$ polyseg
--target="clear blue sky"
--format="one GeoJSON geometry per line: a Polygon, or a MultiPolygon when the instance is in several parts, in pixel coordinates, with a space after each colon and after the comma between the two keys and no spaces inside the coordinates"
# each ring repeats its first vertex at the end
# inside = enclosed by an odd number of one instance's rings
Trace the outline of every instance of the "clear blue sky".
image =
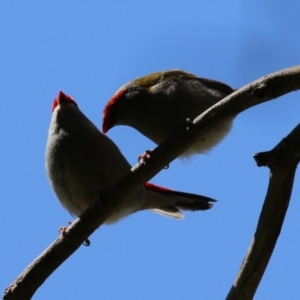
{"type": "MultiPolygon", "coordinates": [[[[24,269],[40,253],[58,236],[58,228],[73,219],[61,206],[48,184],[44,168],[44,152],[51,112],[51,104],[59,89],[74,97],[85,114],[100,127],[103,107],[112,94],[123,84],[134,78],[151,72],[173,68],[183,69],[201,76],[216,79],[238,88],[264,75],[299,64],[300,60],[300,40],[299,1],[191,1],[162,1],[1,1],[0,8],[0,70],[1,108],[0,112],[1,144],[0,148],[1,224],[0,288],[2,292],[24,269]]],[[[112,226],[103,226],[91,236],[91,247],[82,247],[55,272],[36,293],[34,299],[219,299],[224,299],[232,284],[252,237],[265,195],[269,176],[268,169],[257,167],[252,157],[253,153],[270,149],[298,124],[300,113],[300,93],[293,93],[273,101],[253,108],[238,116],[230,136],[209,155],[196,157],[188,162],[174,161],[168,170],[164,170],[152,180],[157,184],[184,191],[208,195],[219,200],[213,209],[207,212],[187,213],[184,221],[177,221],[148,212],[140,212],[112,226]]],[[[297,173],[289,210],[275,251],[254,299],[298,299],[300,292],[300,238],[299,212],[300,208],[300,179],[297,173]]],[[[132,165],[136,164],[138,155],[155,145],[131,128],[117,127],[108,133],[132,165]]]]}

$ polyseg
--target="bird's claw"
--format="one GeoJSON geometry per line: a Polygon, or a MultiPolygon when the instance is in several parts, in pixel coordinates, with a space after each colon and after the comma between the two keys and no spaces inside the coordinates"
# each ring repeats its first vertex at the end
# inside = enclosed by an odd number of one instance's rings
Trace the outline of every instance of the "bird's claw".
{"type": "Polygon", "coordinates": [[[70,221],[68,221],[69,226],[61,226],[59,229],[59,233],[61,234],[63,238],[68,239],[67,236],[68,235],[66,231],[67,231],[68,227],[73,223],[70,221]]]}
{"type": "Polygon", "coordinates": [[[195,127],[195,125],[191,119],[189,118],[187,118],[186,121],[186,130],[189,131],[193,131],[195,127]]]}
{"type": "Polygon", "coordinates": [[[146,165],[146,161],[151,157],[150,154],[153,151],[151,150],[146,150],[143,154],[138,156],[138,163],[141,164],[142,164],[146,165]]]}
{"type": "MultiPolygon", "coordinates": [[[[146,150],[143,154],[138,156],[138,162],[141,166],[141,164],[146,165],[146,161],[151,157],[150,152],[151,154],[152,150],[146,150]]],[[[164,169],[168,169],[169,167],[169,163],[168,165],[164,167],[164,169]]]]}
{"type": "Polygon", "coordinates": [[[89,239],[88,238],[84,240],[86,241],[83,242],[83,245],[88,247],[88,245],[89,247],[91,243],[89,239]]]}
{"type": "MultiPolygon", "coordinates": [[[[62,226],[59,228],[59,232],[62,236],[64,239],[68,240],[68,236],[67,232],[66,232],[68,228],[72,223],[71,221],[68,221],[69,226],[62,226]]],[[[83,245],[86,246],[90,246],[91,243],[89,239],[88,238],[84,240],[83,245]]]]}
{"type": "MultiPolygon", "coordinates": [[[[195,127],[195,125],[191,119],[189,118],[187,118],[186,121],[186,130],[191,132],[194,131],[195,127]]],[[[201,139],[201,141],[205,141],[205,137],[204,135],[201,139]]]]}

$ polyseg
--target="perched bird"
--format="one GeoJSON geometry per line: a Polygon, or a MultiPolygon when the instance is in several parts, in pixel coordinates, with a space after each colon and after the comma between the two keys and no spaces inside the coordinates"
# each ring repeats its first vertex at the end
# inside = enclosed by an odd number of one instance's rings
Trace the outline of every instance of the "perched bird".
{"type": "MultiPolygon", "coordinates": [[[[131,167],[118,148],[108,137],[101,133],[93,123],[81,112],[76,103],[71,97],[60,91],[52,106],[52,116],[46,149],[46,171],[51,185],[62,205],[73,215],[78,216],[96,200],[100,198],[102,193],[129,172],[131,167]]],[[[118,208],[106,221],[107,224],[116,222],[120,219],[140,210],[149,209],[155,212],[168,216],[181,219],[183,215],[179,210],[189,210],[193,211],[210,209],[215,200],[204,196],[169,190],[147,182],[122,204],[118,208]]]]}
{"type": "MultiPolygon", "coordinates": [[[[157,144],[161,143],[170,136],[185,126],[187,117],[192,120],[213,105],[234,91],[231,87],[223,83],[209,79],[199,78],[192,74],[179,70],[168,70],[168,71],[153,73],[149,75],[132,80],[120,88],[107,103],[103,113],[103,123],[102,130],[104,134],[115,125],[126,125],[134,128],[157,144]]],[[[208,133],[205,137],[201,137],[195,144],[182,154],[184,158],[199,153],[206,153],[219,143],[229,132],[231,128],[233,119],[229,119],[208,133]]]]}

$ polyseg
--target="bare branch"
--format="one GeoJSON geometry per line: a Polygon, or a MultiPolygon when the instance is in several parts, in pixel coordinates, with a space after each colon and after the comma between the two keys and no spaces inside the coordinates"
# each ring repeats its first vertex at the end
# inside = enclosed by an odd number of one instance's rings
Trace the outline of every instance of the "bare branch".
{"type": "Polygon", "coordinates": [[[295,172],[300,159],[300,124],[292,132],[275,147],[271,151],[260,153],[255,155],[255,160],[260,159],[261,154],[266,165],[270,168],[270,179],[267,193],[255,234],[236,279],[226,299],[228,300],[239,299],[244,300],[253,299],[254,295],[267,266],[274,249],[281,230],[288,206],[292,190],[295,172]]]}
{"type": "Polygon", "coordinates": [[[173,160],[187,149],[199,138],[224,121],[248,108],[258,104],[275,98],[292,91],[300,89],[300,66],[288,69],[272,74],[242,88],[227,97],[194,120],[194,126],[188,130],[184,128],[172,136],[153,151],[146,165],[135,165],[125,177],[110,188],[101,199],[101,208],[97,201],[78,218],[72,224],[67,231],[67,238],[60,237],[51,245],[33,262],[26,269],[5,291],[3,299],[30,299],[41,284],[49,277],[51,273],[69,257],[72,253],[76,251],[88,236],[90,236],[113,212],[118,205],[132,194],[143,184],[149,180],[173,160]]]}

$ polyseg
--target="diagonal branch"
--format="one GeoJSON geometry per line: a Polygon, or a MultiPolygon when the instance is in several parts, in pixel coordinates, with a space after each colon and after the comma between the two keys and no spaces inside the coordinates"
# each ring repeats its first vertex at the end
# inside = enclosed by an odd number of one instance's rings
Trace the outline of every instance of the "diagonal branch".
{"type": "Polygon", "coordinates": [[[270,259],[274,249],[282,227],[288,206],[292,190],[295,172],[300,159],[300,124],[294,130],[275,147],[271,151],[255,154],[255,159],[259,165],[267,165],[270,169],[270,179],[267,193],[261,213],[255,234],[243,262],[236,279],[226,299],[227,300],[234,300],[238,299],[243,300],[253,299],[254,295],[270,259]]]}
{"type": "Polygon", "coordinates": [[[149,180],[168,164],[192,145],[199,138],[224,121],[252,106],[274,99],[289,92],[300,89],[300,66],[288,69],[264,77],[240,89],[227,97],[211,108],[194,120],[194,125],[187,130],[184,128],[172,136],[154,150],[151,154],[151,158],[147,161],[147,165],[136,165],[131,170],[124,178],[116,183],[107,191],[101,200],[101,208],[97,201],[93,204],[77,219],[72,224],[67,231],[67,238],[58,237],[36,260],[32,262],[14,282],[5,290],[3,299],[30,299],[38,288],[70,255],[76,251],[85,240],[89,236],[113,213],[115,207],[135,192],[137,188],[149,180]]]}

